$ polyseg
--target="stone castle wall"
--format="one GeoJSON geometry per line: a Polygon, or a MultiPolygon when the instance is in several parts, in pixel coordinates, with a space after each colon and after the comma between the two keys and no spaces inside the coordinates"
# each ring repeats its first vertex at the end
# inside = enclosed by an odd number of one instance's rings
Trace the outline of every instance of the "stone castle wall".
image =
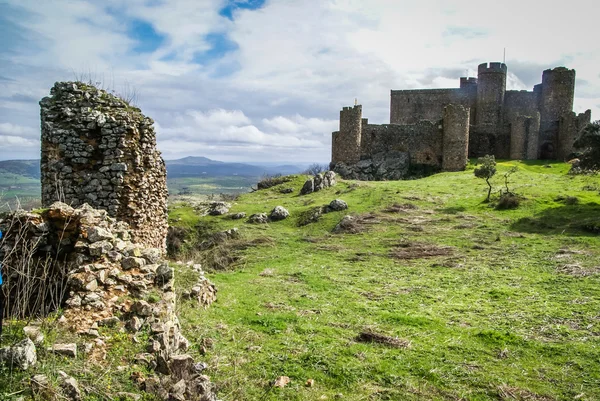
{"type": "Polygon", "coordinates": [[[543,71],[542,83],[534,86],[533,91],[506,91],[507,67],[503,62],[481,63],[478,67],[478,77],[461,77],[459,88],[441,89],[392,90],[390,104],[390,124],[378,125],[370,124],[355,113],[362,112],[361,106],[343,109],[340,116],[340,131],[333,133],[332,150],[332,168],[343,165],[342,169],[335,170],[343,176],[350,171],[352,177],[366,177],[370,179],[398,179],[393,177],[404,176],[409,169],[405,164],[435,167],[439,170],[454,171],[464,168],[465,153],[470,157],[479,157],[488,154],[500,159],[514,158],[523,159],[568,159],[573,153],[573,143],[581,128],[591,121],[590,111],[577,116],[572,112],[576,71],[561,67],[543,71]],[[401,169],[392,173],[390,165],[401,169]],[[353,169],[351,165],[358,164],[359,169],[353,169]],[[392,160],[393,152],[399,160],[392,160]],[[464,124],[465,114],[468,118],[464,124]]]}
{"type": "Polygon", "coordinates": [[[164,249],[168,225],[167,216],[167,193],[165,164],[157,148],[153,121],[123,100],[103,90],[78,82],[59,82],[51,89],[50,96],[41,100],[41,169],[42,203],[46,207],[59,200],[76,207],[86,203],[95,208],[106,210],[110,216],[129,224],[134,241],[152,247],[164,249]]]}

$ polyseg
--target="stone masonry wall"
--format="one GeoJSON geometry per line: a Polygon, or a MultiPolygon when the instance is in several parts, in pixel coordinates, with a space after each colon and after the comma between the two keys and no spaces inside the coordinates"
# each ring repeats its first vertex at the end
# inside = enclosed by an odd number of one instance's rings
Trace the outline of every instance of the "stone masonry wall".
{"type": "Polygon", "coordinates": [[[41,100],[41,169],[42,203],[46,207],[59,200],[76,207],[86,203],[96,208],[106,210],[109,215],[129,224],[134,242],[164,250],[168,225],[167,216],[167,193],[165,164],[156,146],[156,140],[152,119],[143,115],[139,109],[105,91],[80,82],[57,82],[51,90],[50,95],[41,100]]]}
{"type": "Polygon", "coordinates": [[[465,169],[468,161],[468,146],[470,113],[470,109],[459,105],[449,105],[444,108],[443,131],[443,154],[442,169],[445,171],[461,171],[465,169]]]}

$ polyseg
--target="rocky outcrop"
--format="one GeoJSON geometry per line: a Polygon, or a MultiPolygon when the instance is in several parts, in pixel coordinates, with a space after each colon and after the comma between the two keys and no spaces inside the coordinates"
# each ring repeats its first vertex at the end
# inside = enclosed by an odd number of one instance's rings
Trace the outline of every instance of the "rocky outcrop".
{"type": "Polygon", "coordinates": [[[253,214],[248,218],[248,222],[254,224],[264,224],[268,223],[269,219],[266,213],[255,213],[257,214],[253,214]]]}
{"type": "MultiPolygon", "coordinates": [[[[41,213],[15,212],[0,221],[0,228],[5,234],[0,252],[9,304],[19,306],[18,310],[7,309],[8,315],[26,312],[26,315],[43,315],[51,311],[47,306],[64,307],[64,313],[58,322],[77,334],[101,340],[98,328],[106,326],[129,331],[133,335],[142,329],[148,333],[147,352],[135,358],[138,363],[144,363],[157,374],[139,382],[140,386],[165,399],[204,400],[216,400],[210,380],[199,372],[195,364],[188,367],[180,367],[180,360],[191,358],[185,354],[190,344],[182,334],[176,312],[176,296],[174,290],[174,269],[160,258],[161,249],[148,248],[133,242],[131,232],[127,223],[113,219],[106,210],[96,210],[86,204],[76,209],[61,203],[55,203],[41,213]],[[32,273],[32,281],[22,281],[23,268],[32,273]],[[158,299],[148,302],[151,293],[158,299]]],[[[0,359],[10,361],[25,369],[35,363],[35,347],[29,337],[26,342],[10,349],[0,351],[0,359]]],[[[216,290],[200,269],[196,269],[198,281],[189,295],[205,308],[216,299],[216,290]]],[[[77,357],[80,350],[75,344],[54,344],[48,351],[69,357],[77,357]]],[[[70,392],[76,396],[75,383],[64,381],[70,392]]],[[[35,330],[30,330],[31,335],[35,336],[35,330]]]]}
{"type": "Polygon", "coordinates": [[[305,195],[310,193],[319,191],[326,188],[336,185],[336,173],[333,171],[326,171],[328,172],[318,174],[306,181],[302,188],[300,192],[301,195],[305,195]]]}
{"type": "Polygon", "coordinates": [[[370,180],[396,180],[405,179],[410,177],[410,155],[406,152],[384,152],[373,155],[371,159],[363,159],[354,164],[347,164],[342,162],[332,163],[331,168],[343,178],[369,181],[370,180]]]}
{"type": "Polygon", "coordinates": [[[167,195],[165,163],[157,149],[153,121],[127,102],[105,91],[80,82],[57,82],[51,90],[50,96],[41,99],[41,170],[42,204],[47,207],[58,200],[77,207],[86,203],[98,209],[106,210],[110,216],[129,224],[132,242],[164,250],[168,224],[167,217],[167,195]]]}

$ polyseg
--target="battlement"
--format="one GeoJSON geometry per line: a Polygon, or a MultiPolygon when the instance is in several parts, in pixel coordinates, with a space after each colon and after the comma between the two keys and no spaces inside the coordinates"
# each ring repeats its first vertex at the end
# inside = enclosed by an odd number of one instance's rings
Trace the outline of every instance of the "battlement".
{"type": "Polygon", "coordinates": [[[477,86],[477,78],[473,77],[460,77],[460,87],[461,89],[475,87],[477,86]]]}
{"type": "Polygon", "coordinates": [[[502,158],[525,159],[564,159],[572,153],[572,143],[580,128],[591,119],[590,112],[577,117],[573,112],[575,70],[559,67],[544,71],[541,82],[531,90],[506,90],[507,76],[507,64],[500,62],[489,62],[478,65],[477,77],[460,76],[460,87],[390,90],[390,124],[371,124],[362,115],[362,106],[344,107],[340,112],[340,129],[332,135],[332,168],[343,176],[358,179],[397,179],[410,176],[410,171],[418,171],[425,166],[428,170],[457,171],[465,168],[467,156],[476,157],[487,154],[502,158]]]}
{"type": "Polygon", "coordinates": [[[483,63],[478,66],[478,75],[480,74],[495,73],[499,73],[506,74],[507,72],[507,68],[506,64],[498,62],[491,62],[487,63],[483,63]]]}

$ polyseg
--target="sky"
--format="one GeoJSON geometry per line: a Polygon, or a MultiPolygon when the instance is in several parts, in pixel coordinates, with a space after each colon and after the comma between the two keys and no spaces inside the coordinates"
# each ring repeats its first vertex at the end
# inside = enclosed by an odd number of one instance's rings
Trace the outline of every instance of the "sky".
{"type": "Polygon", "coordinates": [[[47,95],[55,81],[89,80],[117,94],[136,94],[135,104],[155,120],[158,146],[166,160],[196,155],[224,161],[329,163],[331,151],[331,132],[337,130],[340,108],[359,102],[370,123],[388,123],[390,89],[458,87],[460,75],[475,76],[479,62],[502,61],[505,48],[508,70],[507,89],[530,89],[541,80],[542,70],[563,65],[577,70],[575,112],[592,109],[592,120],[600,119],[600,47],[597,24],[599,6],[596,0],[546,1],[541,7],[538,0],[506,0],[502,2],[367,0],[0,0],[0,160],[40,158],[39,100],[47,95]]]}

